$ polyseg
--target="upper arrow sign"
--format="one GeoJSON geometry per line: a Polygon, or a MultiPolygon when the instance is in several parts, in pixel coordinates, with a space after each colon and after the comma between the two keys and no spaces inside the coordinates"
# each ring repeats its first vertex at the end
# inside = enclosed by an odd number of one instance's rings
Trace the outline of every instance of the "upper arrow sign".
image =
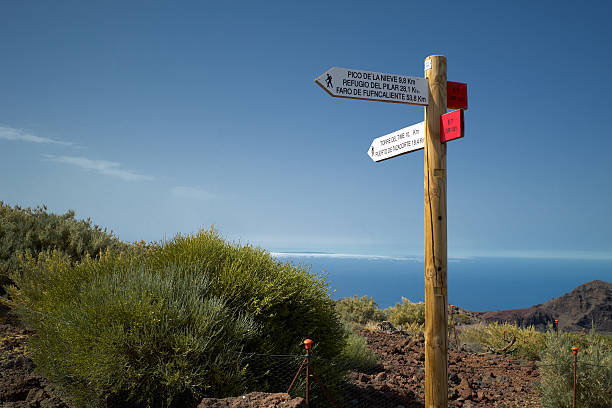
{"type": "Polygon", "coordinates": [[[428,105],[429,88],[427,79],[423,78],[381,73],[343,68],[333,67],[315,79],[316,83],[332,96],[338,97],[417,105],[428,105]]]}

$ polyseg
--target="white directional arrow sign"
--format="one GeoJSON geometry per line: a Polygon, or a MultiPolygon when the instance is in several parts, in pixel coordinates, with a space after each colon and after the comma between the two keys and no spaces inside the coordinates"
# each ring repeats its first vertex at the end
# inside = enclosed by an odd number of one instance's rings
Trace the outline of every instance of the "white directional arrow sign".
{"type": "Polygon", "coordinates": [[[366,71],[343,68],[333,67],[315,79],[316,83],[332,96],[339,97],[397,103],[423,105],[428,105],[428,98],[429,94],[428,79],[423,78],[366,71]]]}
{"type": "Polygon", "coordinates": [[[374,139],[368,151],[368,155],[372,158],[373,161],[378,162],[392,158],[404,154],[424,148],[425,131],[424,126],[424,121],[420,123],[401,129],[381,137],[374,139]]]}

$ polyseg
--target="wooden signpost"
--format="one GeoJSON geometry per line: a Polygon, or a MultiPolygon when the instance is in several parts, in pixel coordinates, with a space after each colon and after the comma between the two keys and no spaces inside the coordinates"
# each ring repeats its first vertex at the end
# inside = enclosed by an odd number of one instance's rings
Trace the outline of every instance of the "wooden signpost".
{"type": "Polygon", "coordinates": [[[426,59],[425,77],[429,79],[430,92],[429,105],[425,107],[425,146],[424,150],[425,220],[425,407],[430,408],[446,408],[448,404],[448,394],[447,357],[448,350],[447,337],[447,255],[446,186],[446,144],[440,143],[440,118],[447,110],[447,62],[445,56],[431,56],[426,59]]]}
{"type": "Polygon", "coordinates": [[[447,310],[447,257],[446,158],[447,142],[464,136],[463,109],[467,109],[467,84],[447,82],[447,62],[444,56],[436,55],[425,58],[425,78],[420,78],[333,67],[315,79],[316,83],[332,96],[336,97],[421,105],[425,106],[425,121],[374,139],[367,153],[377,163],[415,150],[424,149],[425,221],[425,408],[448,408],[448,382],[447,369],[448,365],[447,310]],[[446,114],[447,107],[461,109],[446,114]]]}

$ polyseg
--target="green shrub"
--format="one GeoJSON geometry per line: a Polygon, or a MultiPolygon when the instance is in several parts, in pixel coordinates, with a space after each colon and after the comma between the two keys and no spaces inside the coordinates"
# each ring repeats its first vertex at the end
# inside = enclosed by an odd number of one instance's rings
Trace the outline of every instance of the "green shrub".
{"type": "Polygon", "coordinates": [[[348,334],[347,339],[347,344],[339,357],[341,361],[345,362],[348,368],[356,370],[368,370],[378,366],[378,359],[375,353],[367,347],[367,339],[356,333],[351,323],[345,323],[345,329],[348,334]]]}
{"type": "MultiPolygon", "coordinates": [[[[257,387],[249,378],[249,366],[243,364],[237,350],[249,353],[303,354],[302,340],[308,337],[314,340],[313,354],[328,359],[337,358],[345,349],[347,335],[337,315],[325,281],[303,268],[276,262],[264,250],[228,244],[212,230],[192,236],[178,237],[165,244],[116,253],[108,251],[96,259],[86,256],[83,262],[75,264],[59,252],[41,253],[38,258],[26,256],[25,267],[11,276],[18,286],[10,288],[10,294],[15,302],[41,313],[28,313],[17,307],[23,319],[40,334],[31,346],[35,363],[57,383],[63,385],[75,395],[77,403],[88,395],[98,396],[98,404],[109,406],[187,406],[202,396],[225,396],[247,386],[257,387]]],[[[328,377],[323,366],[317,374],[323,379],[328,377]]]]}
{"type": "MultiPolygon", "coordinates": [[[[222,299],[209,295],[210,288],[206,278],[183,266],[170,264],[163,271],[164,279],[160,279],[159,272],[144,266],[124,264],[113,270],[93,276],[81,290],[72,292],[68,302],[43,301],[51,318],[33,319],[31,314],[26,316],[37,333],[30,345],[32,356],[39,370],[52,380],[65,386],[78,406],[172,406],[197,403],[210,389],[225,395],[239,392],[244,369],[237,354],[244,340],[255,333],[255,325],[249,317],[231,310],[222,299]]],[[[70,274],[70,265],[57,256],[41,261],[70,274]]],[[[84,269],[91,266],[91,262],[80,267],[84,269]]]]}
{"type": "Polygon", "coordinates": [[[264,250],[248,246],[240,247],[226,242],[213,230],[199,232],[196,236],[178,236],[171,242],[162,245],[160,249],[152,251],[146,258],[146,263],[157,269],[172,262],[191,266],[210,277],[212,294],[227,300],[229,305],[235,308],[242,308],[252,316],[260,329],[256,337],[245,345],[245,351],[261,353],[284,354],[303,353],[302,340],[309,337],[314,341],[313,349],[318,355],[328,358],[339,355],[345,345],[345,333],[336,312],[327,283],[323,277],[314,275],[306,268],[276,261],[264,250]]]}
{"type": "Polygon", "coordinates": [[[396,303],[395,307],[390,307],[384,310],[392,324],[399,326],[410,325],[413,327],[416,325],[420,326],[425,324],[425,306],[423,302],[413,303],[406,298],[402,297],[402,303],[396,303]]]}
{"type": "Polygon", "coordinates": [[[468,315],[464,313],[454,313],[453,316],[454,323],[460,325],[464,325],[472,323],[472,318],[468,315]]]}
{"type": "MultiPolygon", "coordinates": [[[[581,349],[590,347],[591,343],[596,343],[606,352],[612,351],[612,334],[600,334],[595,332],[594,327],[588,333],[582,332],[583,333],[573,332],[560,332],[563,336],[567,337],[573,346],[577,346],[581,348],[581,349]]],[[[552,330],[552,324],[549,328],[549,330],[552,330]]]]}
{"type": "MultiPolygon", "coordinates": [[[[576,382],[576,406],[580,407],[601,408],[609,407],[612,400],[612,354],[604,344],[601,337],[592,332],[581,339],[583,345],[579,349],[576,382]]],[[[548,332],[544,337],[544,345],[540,366],[541,384],[539,388],[541,404],[544,408],[573,407],[573,376],[574,358],[570,348],[577,344],[572,341],[573,336],[563,333],[558,336],[553,332],[548,332]]]]}
{"type": "Polygon", "coordinates": [[[385,320],[386,316],[384,312],[380,310],[373,298],[366,296],[359,297],[356,294],[352,297],[347,297],[336,301],[336,309],[341,318],[345,321],[363,325],[371,321],[379,322],[385,320]]]}
{"type": "Polygon", "coordinates": [[[487,325],[480,325],[463,328],[460,332],[459,338],[461,343],[472,344],[477,344],[491,351],[498,351],[509,354],[510,353],[524,358],[533,359],[539,359],[541,350],[543,349],[543,342],[544,334],[535,330],[533,326],[526,328],[521,328],[514,324],[492,322],[487,325]],[[513,338],[515,339],[513,345],[507,348],[511,343],[513,338]]]}
{"type": "Polygon", "coordinates": [[[110,233],[96,225],[92,226],[91,220],[76,220],[74,211],[69,211],[62,215],[49,214],[46,207],[38,207],[34,209],[16,206],[12,207],[0,201],[0,296],[4,293],[3,287],[12,283],[9,278],[9,274],[20,266],[20,254],[27,253],[35,256],[41,252],[53,250],[60,251],[73,261],[81,261],[88,254],[92,256],[98,256],[100,252],[107,249],[116,250],[122,249],[125,245],[110,233]]]}

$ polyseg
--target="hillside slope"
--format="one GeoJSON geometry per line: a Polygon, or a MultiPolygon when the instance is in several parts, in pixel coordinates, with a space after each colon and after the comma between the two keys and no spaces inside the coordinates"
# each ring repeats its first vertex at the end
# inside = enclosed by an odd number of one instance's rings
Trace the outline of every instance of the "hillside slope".
{"type": "Polygon", "coordinates": [[[484,313],[481,317],[487,321],[514,322],[522,326],[534,325],[537,329],[544,329],[556,319],[559,320],[559,327],[563,330],[575,331],[590,330],[592,323],[598,332],[612,333],[612,283],[599,280],[595,280],[579,286],[570,292],[560,297],[551,299],[546,303],[527,308],[484,313]]]}

